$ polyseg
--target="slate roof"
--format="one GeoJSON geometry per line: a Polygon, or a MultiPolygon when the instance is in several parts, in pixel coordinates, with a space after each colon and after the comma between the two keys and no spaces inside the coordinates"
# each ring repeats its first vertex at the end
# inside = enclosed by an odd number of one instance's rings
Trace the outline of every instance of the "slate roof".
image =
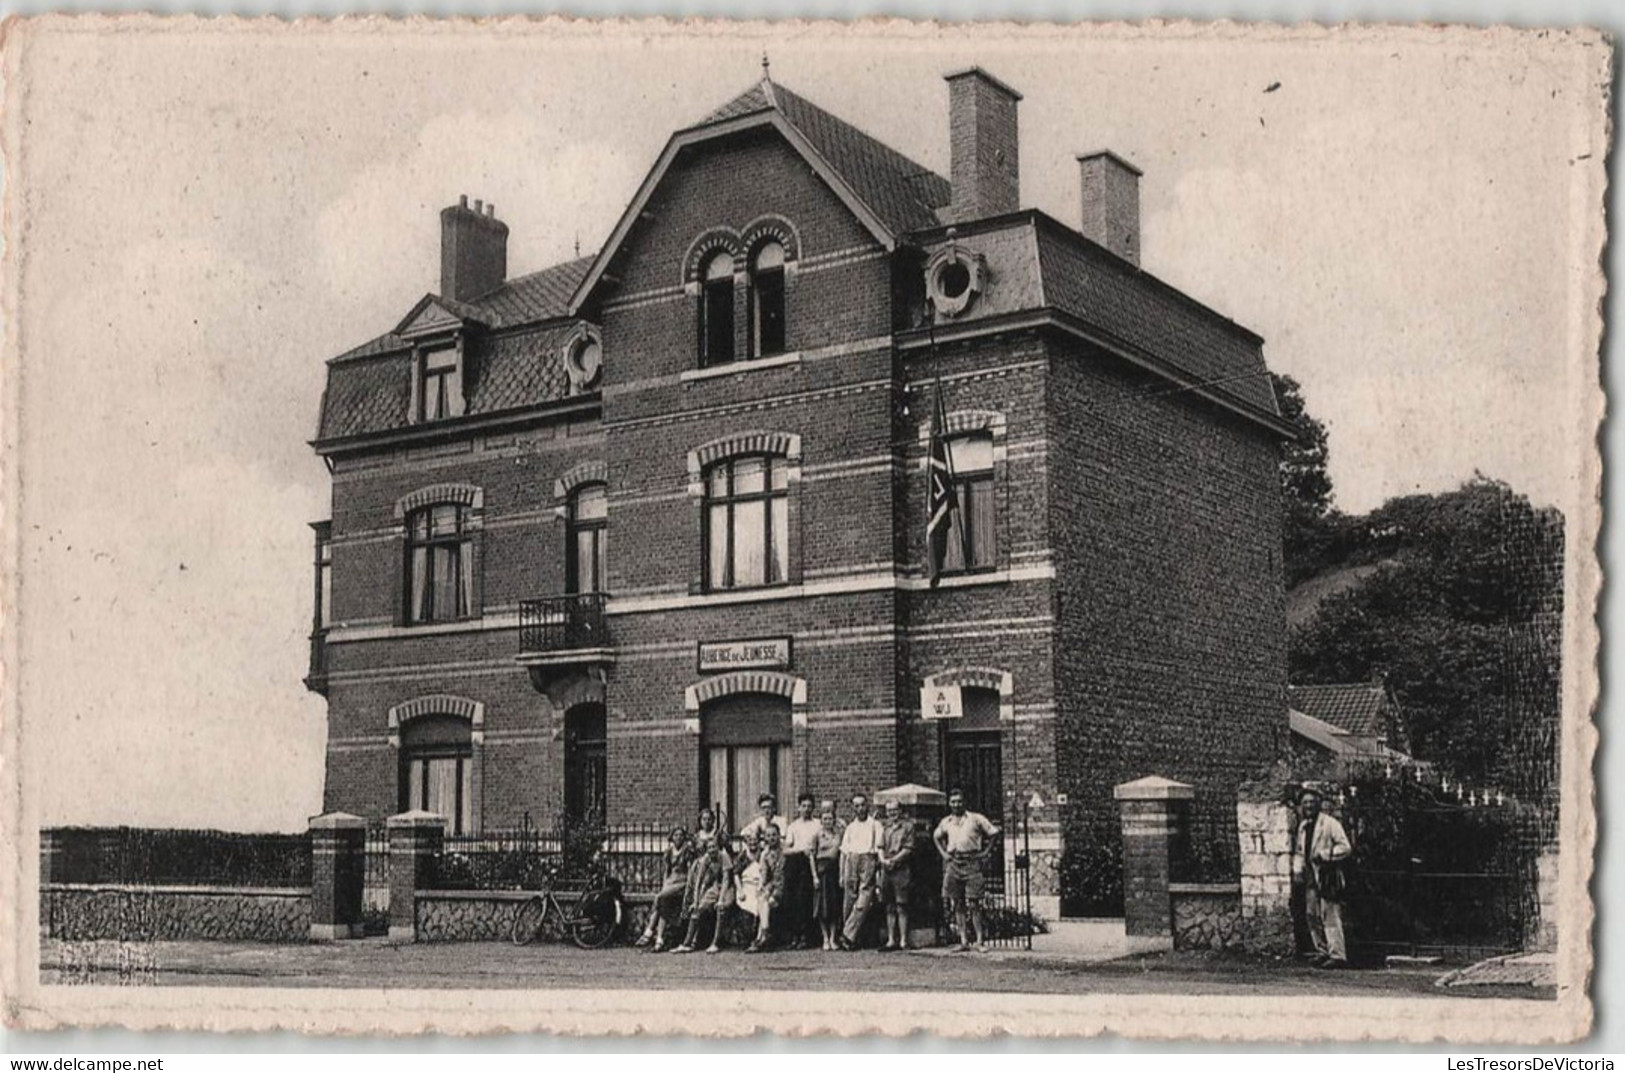
{"type": "Polygon", "coordinates": [[[1295,709],[1331,725],[1348,734],[1375,738],[1384,736],[1387,730],[1382,715],[1386,697],[1386,687],[1379,683],[1362,683],[1319,685],[1289,685],[1289,703],[1295,709]]]}
{"type": "MultiPolygon", "coordinates": [[[[401,428],[408,423],[411,379],[409,341],[391,331],[332,359],[317,439],[324,440],[401,428]]],[[[475,338],[470,345],[466,390],[469,414],[489,413],[565,398],[568,379],[556,358],[574,325],[568,322],[552,328],[522,334],[475,338]]],[[[557,320],[566,316],[569,297],[592,261],[585,257],[520,277],[470,302],[456,303],[441,299],[442,304],[493,329],[557,320]]]]}
{"type": "Polygon", "coordinates": [[[936,210],[949,204],[951,188],[948,180],[782,86],[763,81],[711,113],[695,129],[758,112],[777,110],[846,181],[857,195],[895,234],[932,227],[941,223],[936,210]]]}
{"type": "MultiPolygon", "coordinates": [[[[592,263],[591,257],[566,262],[510,280],[486,294],[467,302],[456,302],[439,296],[435,299],[450,310],[492,328],[510,327],[567,316],[569,298],[592,263]]],[[[337,362],[409,348],[410,341],[393,332],[387,332],[330,360],[337,362]]]]}
{"type": "Polygon", "coordinates": [[[1280,415],[1258,337],[1055,221],[1038,228],[1038,252],[1046,302],[1165,362],[1220,392],[1276,416],[1280,415]]]}

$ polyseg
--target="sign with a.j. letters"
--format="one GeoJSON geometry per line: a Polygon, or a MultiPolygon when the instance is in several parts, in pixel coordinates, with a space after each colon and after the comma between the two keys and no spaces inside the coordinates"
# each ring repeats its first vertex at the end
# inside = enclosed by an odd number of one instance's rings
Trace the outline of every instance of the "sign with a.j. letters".
{"type": "Polygon", "coordinates": [[[948,719],[957,719],[962,717],[963,711],[961,686],[956,685],[950,686],[926,686],[921,689],[921,701],[922,717],[929,720],[948,719]]]}
{"type": "Polygon", "coordinates": [[[701,673],[753,669],[788,669],[791,664],[791,639],[787,637],[715,642],[700,642],[698,646],[698,668],[701,673]]]}

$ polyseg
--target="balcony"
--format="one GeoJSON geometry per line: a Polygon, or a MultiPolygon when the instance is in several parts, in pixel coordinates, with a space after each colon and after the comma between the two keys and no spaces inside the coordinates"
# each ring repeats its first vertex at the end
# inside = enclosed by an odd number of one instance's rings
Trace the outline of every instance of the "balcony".
{"type": "Polygon", "coordinates": [[[518,662],[534,669],[600,666],[614,661],[614,653],[609,636],[606,608],[607,596],[601,592],[558,596],[520,602],[518,662]]]}

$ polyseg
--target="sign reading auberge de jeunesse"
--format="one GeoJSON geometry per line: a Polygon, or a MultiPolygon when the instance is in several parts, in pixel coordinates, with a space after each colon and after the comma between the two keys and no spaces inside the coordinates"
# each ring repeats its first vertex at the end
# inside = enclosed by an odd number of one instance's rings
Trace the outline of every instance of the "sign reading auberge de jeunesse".
{"type": "Polygon", "coordinates": [[[787,637],[717,642],[700,642],[698,646],[698,668],[700,672],[708,672],[753,669],[788,669],[791,664],[791,639],[787,637]]]}

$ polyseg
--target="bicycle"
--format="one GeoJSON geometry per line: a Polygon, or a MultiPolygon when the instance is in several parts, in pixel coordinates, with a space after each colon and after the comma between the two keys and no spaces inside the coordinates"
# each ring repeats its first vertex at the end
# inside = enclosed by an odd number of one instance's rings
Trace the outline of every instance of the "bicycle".
{"type": "Polygon", "coordinates": [[[605,946],[619,930],[627,915],[621,895],[619,882],[595,862],[586,887],[575,902],[573,911],[567,911],[555,892],[560,870],[555,865],[546,869],[541,890],[521,905],[511,925],[510,938],[515,945],[526,946],[541,938],[550,918],[562,920],[572,941],[581,949],[596,949],[605,946]]]}

